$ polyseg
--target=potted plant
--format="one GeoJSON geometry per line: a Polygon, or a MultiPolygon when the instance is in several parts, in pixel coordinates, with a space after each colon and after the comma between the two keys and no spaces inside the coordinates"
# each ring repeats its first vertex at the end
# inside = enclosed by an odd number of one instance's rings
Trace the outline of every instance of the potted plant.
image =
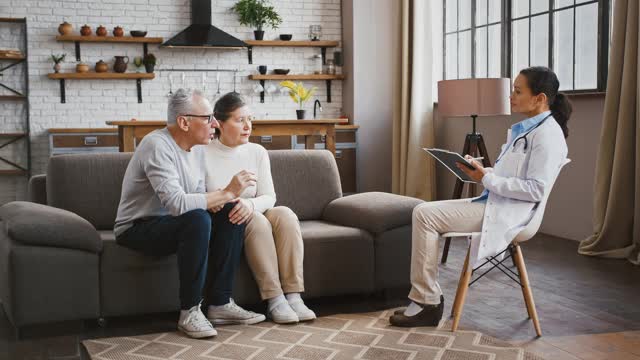
{"type": "Polygon", "coordinates": [[[304,87],[302,82],[297,83],[297,84],[291,81],[284,81],[279,84],[289,90],[289,95],[293,101],[299,105],[300,109],[296,110],[297,119],[305,119],[306,110],[303,109],[304,102],[310,99],[315,92],[317,88],[315,87],[308,89],[304,87]]]}
{"type": "Polygon", "coordinates": [[[60,71],[61,67],[60,63],[65,60],[66,54],[62,54],[56,55],[52,54],[51,56],[51,60],[54,62],[54,66],[53,68],[55,72],[56,73],[58,73],[60,71]]]}
{"type": "Polygon", "coordinates": [[[264,34],[263,27],[266,25],[276,30],[282,22],[282,19],[272,6],[265,0],[240,0],[230,9],[237,14],[240,24],[253,27],[255,28],[254,35],[256,40],[263,40],[264,34]]]}
{"type": "Polygon", "coordinates": [[[146,72],[149,73],[153,73],[154,71],[154,67],[156,64],[156,57],[151,53],[147,53],[149,54],[144,55],[143,61],[142,61],[145,67],[146,72]]]}

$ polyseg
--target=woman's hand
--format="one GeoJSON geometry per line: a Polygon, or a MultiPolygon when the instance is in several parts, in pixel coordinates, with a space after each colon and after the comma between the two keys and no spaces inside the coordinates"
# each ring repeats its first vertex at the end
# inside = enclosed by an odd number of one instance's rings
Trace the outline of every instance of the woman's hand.
{"type": "Polygon", "coordinates": [[[456,163],[456,166],[465,173],[476,182],[481,183],[483,178],[487,171],[485,169],[481,164],[476,161],[469,155],[465,155],[465,160],[474,166],[474,170],[469,169],[468,167],[460,163],[456,163]]]}
{"type": "Polygon", "coordinates": [[[214,213],[215,213],[221,210],[224,206],[224,204],[221,205],[212,207],[208,209],[209,212],[214,213]]]}
{"type": "Polygon", "coordinates": [[[231,223],[239,225],[244,223],[251,219],[253,215],[254,210],[252,202],[248,200],[240,198],[238,198],[232,201],[237,203],[232,209],[229,214],[229,218],[231,223]]]}

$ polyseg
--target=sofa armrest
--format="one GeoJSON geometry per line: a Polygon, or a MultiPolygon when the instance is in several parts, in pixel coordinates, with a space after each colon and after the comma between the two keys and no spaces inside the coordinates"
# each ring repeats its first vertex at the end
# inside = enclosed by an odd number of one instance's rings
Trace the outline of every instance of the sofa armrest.
{"type": "Polygon", "coordinates": [[[381,192],[367,192],[343,197],[333,201],[326,206],[323,213],[324,220],[346,226],[354,227],[366,230],[374,234],[382,233],[387,230],[402,226],[411,224],[412,220],[412,212],[415,206],[423,202],[423,200],[410,197],[381,192]]]}
{"type": "Polygon", "coordinates": [[[31,202],[47,205],[46,182],[46,174],[41,174],[39,175],[35,175],[30,178],[28,186],[28,200],[31,202]]]}
{"type": "Polygon", "coordinates": [[[102,242],[96,229],[86,220],[72,212],[48,206],[24,201],[14,201],[0,207],[0,219],[4,224],[4,229],[11,239],[26,245],[68,248],[98,253],[102,251],[102,242]]]}

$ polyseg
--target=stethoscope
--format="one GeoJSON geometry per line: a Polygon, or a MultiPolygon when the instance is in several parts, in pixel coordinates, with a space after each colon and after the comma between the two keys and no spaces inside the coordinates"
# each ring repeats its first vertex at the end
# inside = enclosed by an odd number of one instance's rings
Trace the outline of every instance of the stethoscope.
{"type": "Polygon", "coordinates": [[[544,118],[535,126],[524,134],[520,136],[513,142],[513,146],[512,149],[515,149],[516,145],[520,140],[524,140],[524,151],[525,153],[528,147],[528,142],[527,135],[540,126],[546,121],[546,119],[552,116],[551,113],[544,118]]]}

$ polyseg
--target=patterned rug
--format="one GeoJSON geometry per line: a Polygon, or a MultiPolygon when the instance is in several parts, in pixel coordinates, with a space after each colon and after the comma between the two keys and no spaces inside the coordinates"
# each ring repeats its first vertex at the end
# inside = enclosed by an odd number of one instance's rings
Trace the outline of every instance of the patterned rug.
{"type": "Polygon", "coordinates": [[[437,328],[399,328],[389,326],[388,319],[394,309],[372,313],[344,314],[322,317],[312,322],[293,325],[278,325],[269,321],[254,325],[217,327],[218,337],[201,340],[190,339],[178,332],[160,333],[138,336],[86,340],[82,342],[93,360],[147,360],[151,359],[202,360],[216,359],[249,360],[293,359],[298,360],[352,359],[417,360],[426,359],[449,360],[509,360],[513,359],[542,360],[542,358],[517,347],[512,346],[475,331],[464,331],[450,332],[450,322],[444,322],[437,328]]]}

